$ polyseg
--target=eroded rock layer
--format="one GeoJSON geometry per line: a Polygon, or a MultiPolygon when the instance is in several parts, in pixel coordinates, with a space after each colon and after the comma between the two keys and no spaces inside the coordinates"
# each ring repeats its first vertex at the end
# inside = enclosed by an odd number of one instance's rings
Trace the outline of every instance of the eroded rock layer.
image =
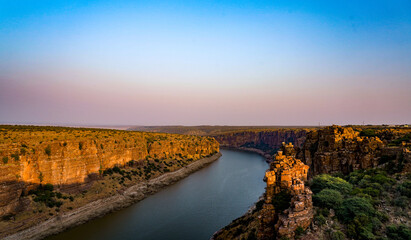
{"type": "Polygon", "coordinates": [[[22,205],[20,197],[28,190],[40,184],[51,183],[61,190],[74,191],[97,178],[105,169],[124,165],[133,160],[138,161],[149,159],[157,161],[171,159],[189,159],[196,160],[219,152],[219,143],[210,137],[185,136],[179,135],[108,130],[82,129],[49,127],[17,126],[0,126],[0,173],[0,216],[17,210],[22,205]]]}
{"type": "Polygon", "coordinates": [[[265,202],[261,211],[260,220],[260,230],[258,235],[259,239],[279,239],[283,237],[293,238],[298,227],[305,229],[310,225],[313,217],[312,192],[305,184],[307,177],[309,167],[299,160],[295,158],[295,151],[293,145],[290,143],[287,145],[283,143],[282,149],[276,154],[275,159],[270,165],[270,169],[266,172],[265,179],[267,183],[266,192],[264,196],[265,202]],[[290,196],[290,200],[285,197],[282,199],[276,196],[290,196]],[[283,204],[290,204],[285,210],[283,204]]]}
{"type": "Polygon", "coordinates": [[[307,130],[303,129],[292,129],[284,130],[280,129],[278,130],[257,130],[241,131],[231,132],[215,135],[212,136],[224,147],[230,147],[239,149],[244,148],[250,148],[262,150],[264,152],[269,154],[273,154],[282,146],[282,142],[292,142],[295,146],[300,147],[302,146],[306,138],[307,130]]]}
{"type": "Polygon", "coordinates": [[[360,132],[356,131],[350,127],[331,126],[315,131],[308,132],[305,143],[299,156],[310,168],[310,174],[311,176],[323,173],[334,173],[341,172],[345,174],[360,169],[365,169],[375,167],[379,164],[380,157],[385,144],[377,137],[372,137],[360,136],[360,132]]]}

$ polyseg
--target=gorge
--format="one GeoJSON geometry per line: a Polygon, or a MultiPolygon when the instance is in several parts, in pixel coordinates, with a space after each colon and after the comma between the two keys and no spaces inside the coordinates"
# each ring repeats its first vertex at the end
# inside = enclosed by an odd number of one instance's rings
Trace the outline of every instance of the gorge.
{"type": "MultiPolygon", "coordinates": [[[[136,200],[118,202],[136,202],[161,188],[153,189],[149,186],[158,186],[157,179],[184,171],[184,177],[219,158],[218,147],[255,152],[264,157],[271,165],[264,178],[264,171],[258,170],[252,181],[258,180],[257,186],[266,180],[266,191],[258,201],[259,194],[252,194],[252,199],[247,198],[247,204],[218,225],[211,221],[209,226],[202,226],[210,235],[232,219],[241,215],[256,201],[255,205],[244,215],[214,234],[213,239],[291,239],[305,237],[309,239],[323,238],[328,239],[330,234],[357,236],[343,224],[336,230],[327,225],[328,231],[318,224],[318,216],[323,216],[325,210],[318,206],[318,187],[311,193],[312,181],[323,174],[330,174],[341,177],[339,181],[350,178],[351,174],[375,174],[367,169],[387,170],[389,174],[396,174],[398,181],[391,193],[389,202],[400,193],[396,189],[402,189],[401,184],[407,184],[406,175],[411,170],[410,136],[411,130],[404,128],[349,126],[330,126],[322,128],[243,128],[218,127],[214,130],[202,127],[198,130],[192,127],[149,128],[150,132],[100,131],[72,129],[48,129],[49,142],[43,140],[45,135],[38,129],[24,132],[31,138],[37,138],[38,143],[23,141],[15,145],[15,138],[9,128],[1,146],[4,165],[0,166],[3,172],[3,189],[9,189],[12,194],[3,194],[2,208],[4,220],[0,222],[4,228],[14,226],[12,231],[21,232],[25,228],[18,225],[23,217],[18,213],[29,209],[33,210],[31,221],[23,220],[33,226],[40,222],[74,212],[73,203],[84,207],[88,203],[109,197],[125,196],[136,200]],[[52,208],[38,208],[42,203],[35,200],[43,197],[45,183],[51,183],[55,190],[51,194],[60,194],[62,207],[51,204],[52,208]],[[185,170],[198,164],[195,170],[185,170]],[[74,202],[69,202],[70,197],[74,197],[74,202]]],[[[224,187],[228,193],[241,184],[243,192],[254,188],[246,183],[237,184],[233,183],[226,189],[227,177],[252,168],[254,164],[237,166],[234,159],[225,170],[222,178],[217,177],[212,185],[224,187]]],[[[228,204],[239,198],[234,195],[225,195],[220,192],[204,202],[197,199],[197,209],[207,209],[207,203],[216,204],[213,200],[220,194],[225,197],[219,200],[223,207],[216,211],[221,213],[230,208],[228,204]]],[[[367,185],[359,185],[356,193],[343,193],[347,201],[358,196],[377,199],[372,201],[384,201],[376,196],[367,194],[367,185]]],[[[409,223],[409,217],[398,219],[393,216],[386,220],[389,224],[409,223]]],[[[162,202],[153,195],[154,202],[147,201],[151,209],[162,202]]],[[[161,182],[160,186],[166,186],[183,177],[170,177],[171,181],[161,182]]],[[[384,226],[382,233],[374,231],[368,234],[390,234],[384,226]]],[[[95,217],[125,206],[113,204],[114,208],[95,217]]],[[[65,236],[79,236],[75,229],[65,236]]],[[[166,219],[177,214],[165,211],[166,219]]],[[[183,205],[177,205],[178,212],[184,212],[183,205]]],[[[183,193],[185,200],[193,197],[188,193],[183,193]]],[[[222,150],[224,160],[224,152],[231,156],[230,150],[222,150]]],[[[219,160],[207,169],[220,165],[219,160]]],[[[129,219],[140,215],[129,213],[129,219]]],[[[207,234],[193,231],[203,237],[207,234]]],[[[89,226],[98,228],[92,221],[89,226]]],[[[189,178],[183,182],[189,185],[189,178]]],[[[339,215],[342,210],[335,209],[339,215]]],[[[110,220],[98,220],[106,223],[110,220]]],[[[392,204],[385,207],[391,209],[392,204]]]]}

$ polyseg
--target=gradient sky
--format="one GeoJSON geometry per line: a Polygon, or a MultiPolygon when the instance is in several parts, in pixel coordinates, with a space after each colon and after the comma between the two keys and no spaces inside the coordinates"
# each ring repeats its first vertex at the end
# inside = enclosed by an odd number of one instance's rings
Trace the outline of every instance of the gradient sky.
{"type": "Polygon", "coordinates": [[[86,124],[183,125],[214,124],[239,125],[301,125],[354,124],[411,123],[411,1],[275,1],[40,1],[0,0],[0,123],[86,124]]]}

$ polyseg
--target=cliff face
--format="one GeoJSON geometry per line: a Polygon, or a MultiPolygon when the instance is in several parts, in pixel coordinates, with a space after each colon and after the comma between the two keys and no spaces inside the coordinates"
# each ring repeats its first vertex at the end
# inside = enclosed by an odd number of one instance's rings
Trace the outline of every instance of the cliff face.
{"type": "Polygon", "coordinates": [[[292,142],[295,146],[300,147],[302,146],[306,138],[307,130],[301,129],[292,129],[288,130],[254,130],[234,132],[226,133],[212,136],[224,147],[243,148],[252,148],[261,150],[266,153],[273,154],[282,146],[282,142],[292,142]]]}
{"type": "Polygon", "coordinates": [[[21,204],[20,197],[24,192],[39,184],[51,183],[61,190],[74,191],[98,178],[99,174],[105,169],[124,165],[133,160],[138,161],[146,159],[164,160],[169,159],[190,159],[195,160],[219,152],[219,144],[212,138],[176,135],[105,130],[63,129],[58,128],[47,129],[38,128],[30,129],[19,128],[11,129],[7,128],[3,129],[3,137],[0,143],[0,158],[4,161],[0,162],[0,216],[17,210],[21,204]]]}
{"type": "Polygon", "coordinates": [[[315,131],[309,132],[302,150],[299,154],[299,156],[310,168],[310,176],[322,173],[332,173],[341,172],[345,174],[358,169],[365,169],[375,167],[379,164],[381,153],[384,147],[384,143],[377,137],[364,137],[360,136],[360,132],[354,130],[350,127],[331,126],[315,131]]]}
{"type": "Polygon", "coordinates": [[[292,238],[295,236],[295,232],[298,227],[305,229],[311,224],[313,217],[312,192],[304,183],[306,181],[309,167],[299,160],[295,158],[295,151],[292,144],[282,145],[282,151],[278,151],[274,161],[270,165],[270,169],[266,172],[265,179],[267,183],[266,192],[264,196],[265,202],[261,211],[260,224],[259,239],[279,239],[283,237],[292,238]]]}

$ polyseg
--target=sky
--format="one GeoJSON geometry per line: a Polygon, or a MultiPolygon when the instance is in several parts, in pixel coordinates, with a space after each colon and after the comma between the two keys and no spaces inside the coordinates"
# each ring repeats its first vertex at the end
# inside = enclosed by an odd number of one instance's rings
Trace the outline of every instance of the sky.
{"type": "Polygon", "coordinates": [[[411,1],[319,1],[276,1],[91,1],[41,1],[0,0],[0,123],[37,124],[132,125],[273,125],[392,124],[411,123],[411,1]]]}

